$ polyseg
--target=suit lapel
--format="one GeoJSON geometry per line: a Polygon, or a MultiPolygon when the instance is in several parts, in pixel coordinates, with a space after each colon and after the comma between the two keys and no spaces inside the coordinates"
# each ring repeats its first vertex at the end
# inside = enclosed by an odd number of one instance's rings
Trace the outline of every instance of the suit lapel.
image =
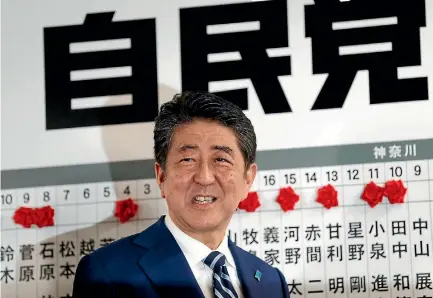
{"type": "Polygon", "coordinates": [[[137,237],[135,243],[148,249],[148,251],[138,260],[138,264],[143,271],[154,284],[160,296],[167,297],[177,297],[181,292],[183,297],[200,298],[204,298],[203,294],[191,270],[187,261],[177,243],[165,225],[164,220],[162,216],[157,223],[137,237]]]}
{"type": "Polygon", "coordinates": [[[229,247],[231,251],[235,261],[239,278],[242,286],[243,292],[245,298],[261,298],[266,296],[261,292],[263,288],[260,283],[255,277],[256,270],[262,271],[260,267],[255,267],[256,262],[251,262],[252,258],[245,258],[245,254],[248,253],[243,251],[238,247],[229,239],[229,247]]]}

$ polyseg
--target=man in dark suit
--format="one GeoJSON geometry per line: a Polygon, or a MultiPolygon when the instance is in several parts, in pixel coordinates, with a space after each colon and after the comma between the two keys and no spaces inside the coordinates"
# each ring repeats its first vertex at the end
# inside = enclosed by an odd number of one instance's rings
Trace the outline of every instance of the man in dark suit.
{"type": "Polygon", "coordinates": [[[160,297],[211,298],[289,298],[288,287],[283,274],[260,259],[235,245],[227,235],[227,228],[234,212],[242,200],[246,198],[256,175],[257,167],[255,163],[256,149],[256,138],[253,126],[240,108],[212,94],[187,92],[174,96],[173,100],[163,104],[155,121],[154,136],[155,174],[162,196],[167,202],[169,212],[154,224],[140,233],[121,239],[82,258],[78,264],[73,287],[73,298],[97,297],[154,298],[160,297]]]}

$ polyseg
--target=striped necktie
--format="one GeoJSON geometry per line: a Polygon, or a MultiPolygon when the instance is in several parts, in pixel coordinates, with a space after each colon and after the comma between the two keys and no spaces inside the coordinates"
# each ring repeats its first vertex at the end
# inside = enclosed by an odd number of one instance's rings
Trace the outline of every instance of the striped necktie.
{"type": "Polygon", "coordinates": [[[213,251],[205,258],[204,262],[213,272],[213,292],[216,298],[239,298],[232,284],[225,264],[226,260],[225,256],[221,253],[217,251],[213,251]]]}

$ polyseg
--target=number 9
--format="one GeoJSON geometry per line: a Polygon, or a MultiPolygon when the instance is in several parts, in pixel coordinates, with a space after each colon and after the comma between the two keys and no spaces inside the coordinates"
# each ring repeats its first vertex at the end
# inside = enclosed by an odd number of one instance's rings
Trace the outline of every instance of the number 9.
{"type": "Polygon", "coordinates": [[[421,173],[421,167],[419,165],[415,165],[414,169],[415,173],[415,176],[419,176],[421,173]]]}

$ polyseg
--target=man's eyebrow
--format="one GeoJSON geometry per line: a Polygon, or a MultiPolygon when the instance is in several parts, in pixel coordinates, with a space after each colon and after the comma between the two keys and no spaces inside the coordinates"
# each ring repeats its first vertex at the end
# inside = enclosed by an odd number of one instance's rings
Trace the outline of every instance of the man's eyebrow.
{"type": "MultiPolygon", "coordinates": [[[[228,146],[224,145],[215,145],[211,146],[211,150],[222,151],[232,156],[234,155],[233,153],[233,149],[228,146]]],[[[189,144],[185,144],[181,146],[180,146],[178,150],[180,152],[184,152],[188,150],[193,150],[198,149],[198,145],[189,144]]]]}
{"type": "Polygon", "coordinates": [[[233,148],[232,150],[229,146],[219,145],[215,145],[211,147],[213,150],[217,150],[222,151],[232,156],[233,156],[233,148]]]}
{"type": "Polygon", "coordinates": [[[199,147],[196,145],[189,144],[185,144],[181,146],[178,150],[178,151],[182,152],[192,149],[196,149],[199,147]]]}

